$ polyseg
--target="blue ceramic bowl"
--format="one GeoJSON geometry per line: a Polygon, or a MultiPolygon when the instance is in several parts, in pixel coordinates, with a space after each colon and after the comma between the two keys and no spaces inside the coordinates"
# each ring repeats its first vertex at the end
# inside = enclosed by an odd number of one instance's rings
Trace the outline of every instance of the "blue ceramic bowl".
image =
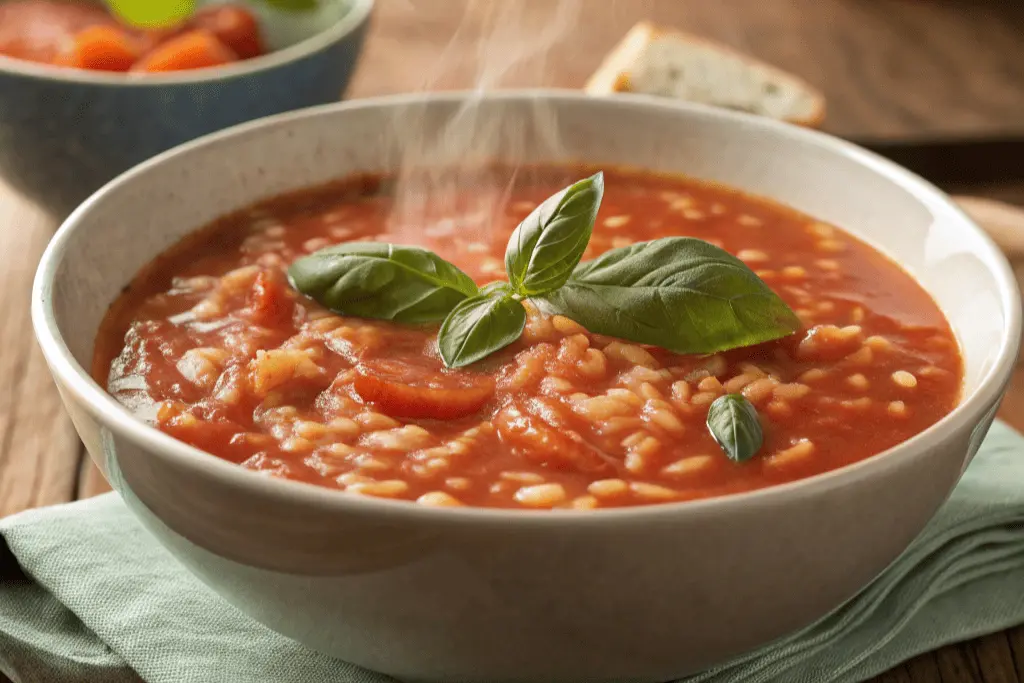
{"type": "Polygon", "coordinates": [[[0,56],[0,174],[10,185],[54,215],[62,217],[109,180],[142,161],[188,140],[246,121],[291,110],[338,100],[347,85],[361,49],[373,0],[325,0],[319,10],[301,13],[273,12],[265,2],[247,2],[258,15],[272,54],[225,67],[162,75],[133,76],[50,67],[0,56]]]}

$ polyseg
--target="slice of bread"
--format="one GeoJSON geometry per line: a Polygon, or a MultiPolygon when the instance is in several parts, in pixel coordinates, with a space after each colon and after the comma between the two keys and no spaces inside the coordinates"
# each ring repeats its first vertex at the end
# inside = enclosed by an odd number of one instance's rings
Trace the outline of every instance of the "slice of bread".
{"type": "Polygon", "coordinates": [[[822,94],[802,80],[775,67],[739,53],[727,46],[679,31],[661,28],[642,21],[635,26],[611,52],[586,84],[585,91],[594,95],[627,92],[663,96],[753,113],[808,127],[819,127],[825,116],[825,101],[822,94]]]}

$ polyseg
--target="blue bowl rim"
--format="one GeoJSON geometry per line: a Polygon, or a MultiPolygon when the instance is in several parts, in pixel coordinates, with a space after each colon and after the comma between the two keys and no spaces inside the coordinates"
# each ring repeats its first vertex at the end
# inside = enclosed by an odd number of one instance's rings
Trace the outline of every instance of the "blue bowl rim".
{"type": "Polygon", "coordinates": [[[228,80],[274,69],[323,50],[344,39],[366,23],[373,7],[375,0],[346,0],[351,3],[350,9],[337,23],[295,44],[259,57],[241,61],[228,66],[151,75],[129,75],[78,69],[56,67],[11,57],[0,55],[0,74],[7,73],[40,80],[83,85],[143,88],[176,85],[189,85],[228,80]]]}

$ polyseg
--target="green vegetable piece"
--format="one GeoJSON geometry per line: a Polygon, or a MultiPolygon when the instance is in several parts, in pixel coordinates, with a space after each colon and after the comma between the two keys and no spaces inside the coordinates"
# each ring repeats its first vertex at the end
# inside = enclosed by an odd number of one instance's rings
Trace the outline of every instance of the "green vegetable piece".
{"type": "Polygon", "coordinates": [[[373,242],[353,242],[330,247],[295,261],[288,270],[289,280],[294,288],[339,314],[414,324],[442,321],[461,302],[477,294],[478,290],[472,279],[455,266],[429,251],[421,248],[373,242]]]}
{"type": "Polygon", "coordinates": [[[106,4],[115,15],[126,23],[143,28],[157,28],[175,25],[187,19],[195,12],[197,4],[195,0],[106,0],[106,4]]]}
{"type": "Polygon", "coordinates": [[[729,459],[738,462],[743,462],[753,457],[761,448],[763,441],[763,433],[756,409],[749,401],[739,394],[728,394],[718,398],[711,404],[707,419],[707,425],[710,432],[729,459]]]}
{"type": "MultiPolygon", "coordinates": [[[[184,21],[193,15],[197,8],[197,0],[104,0],[112,12],[127,24],[149,29],[173,26],[184,21]]],[[[268,5],[276,9],[289,12],[314,10],[319,6],[320,0],[262,0],[268,5]]]]}
{"type": "Polygon", "coordinates": [[[506,269],[512,289],[521,296],[533,296],[554,291],[566,282],[581,259],[590,239],[604,191],[603,173],[598,173],[568,187],[546,200],[525,218],[513,233],[507,247],[505,258],[506,269]]]}
{"type": "Polygon", "coordinates": [[[741,261],[720,248],[695,238],[671,237],[608,251],[598,258],[580,265],[563,287],[544,296],[538,303],[549,311],[569,317],[592,332],[661,347],[678,353],[703,354],[758,344],[790,335],[801,327],[800,320],[780,297],[776,294],[741,261]]]}
{"type": "Polygon", "coordinates": [[[526,324],[526,311],[521,302],[511,297],[507,291],[493,290],[488,293],[469,298],[457,306],[442,324],[438,337],[438,348],[442,359],[447,366],[453,368],[469,365],[511,344],[521,336],[526,324]]]}

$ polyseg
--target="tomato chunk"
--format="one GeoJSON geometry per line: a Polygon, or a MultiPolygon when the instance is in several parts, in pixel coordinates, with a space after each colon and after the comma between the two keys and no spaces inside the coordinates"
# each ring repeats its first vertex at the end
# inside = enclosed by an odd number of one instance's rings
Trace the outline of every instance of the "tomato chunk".
{"type": "Polygon", "coordinates": [[[99,25],[82,30],[76,34],[66,50],[59,52],[53,60],[54,65],[83,69],[119,72],[128,72],[141,54],[141,49],[134,37],[118,27],[99,25]]]}
{"type": "Polygon", "coordinates": [[[11,0],[0,3],[0,54],[41,63],[53,63],[58,54],[69,47],[78,33],[93,26],[112,26],[117,24],[100,3],[71,3],[58,0],[11,0]]]}
{"type": "Polygon", "coordinates": [[[197,69],[219,66],[237,61],[238,57],[211,32],[204,30],[193,30],[168,40],[155,48],[135,64],[132,70],[143,72],[162,72],[197,69]]]}
{"type": "Polygon", "coordinates": [[[177,37],[192,29],[188,24],[183,23],[178,25],[170,27],[143,29],[139,30],[138,37],[143,49],[143,53],[147,54],[151,52],[162,44],[177,37]]]}
{"type": "Polygon", "coordinates": [[[545,417],[552,413],[541,399],[515,401],[500,411],[494,418],[494,423],[502,440],[518,456],[531,463],[556,470],[571,472],[580,471],[595,474],[613,474],[614,466],[598,450],[586,443],[580,435],[563,424],[554,424],[545,417]]]}
{"type": "Polygon", "coordinates": [[[250,318],[259,325],[272,328],[287,324],[291,321],[294,311],[294,304],[281,274],[277,271],[269,271],[265,270],[260,272],[254,282],[249,294],[248,304],[250,318]]]}
{"type": "Polygon", "coordinates": [[[245,7],[234,5],[220,5],[201,9],[197,12],[190,22],[193,27],[207,30],[215,36],[241,59],[253,58],[265,54],[265,46],[256,17],[245,7]]]}
{"type": "Polygon", "coordinates": [[[490,377],[466,372],[444,370],[439,363],[436,368],[413,365],[396,360],[374,360],[362,363],[358,368],[354,384],[355,389],[362,399],[373,404],[384,413],[393,417],[450,420],[472,415],[481,409],[491,398],[495,389],[494,381],[490,377]]]}

